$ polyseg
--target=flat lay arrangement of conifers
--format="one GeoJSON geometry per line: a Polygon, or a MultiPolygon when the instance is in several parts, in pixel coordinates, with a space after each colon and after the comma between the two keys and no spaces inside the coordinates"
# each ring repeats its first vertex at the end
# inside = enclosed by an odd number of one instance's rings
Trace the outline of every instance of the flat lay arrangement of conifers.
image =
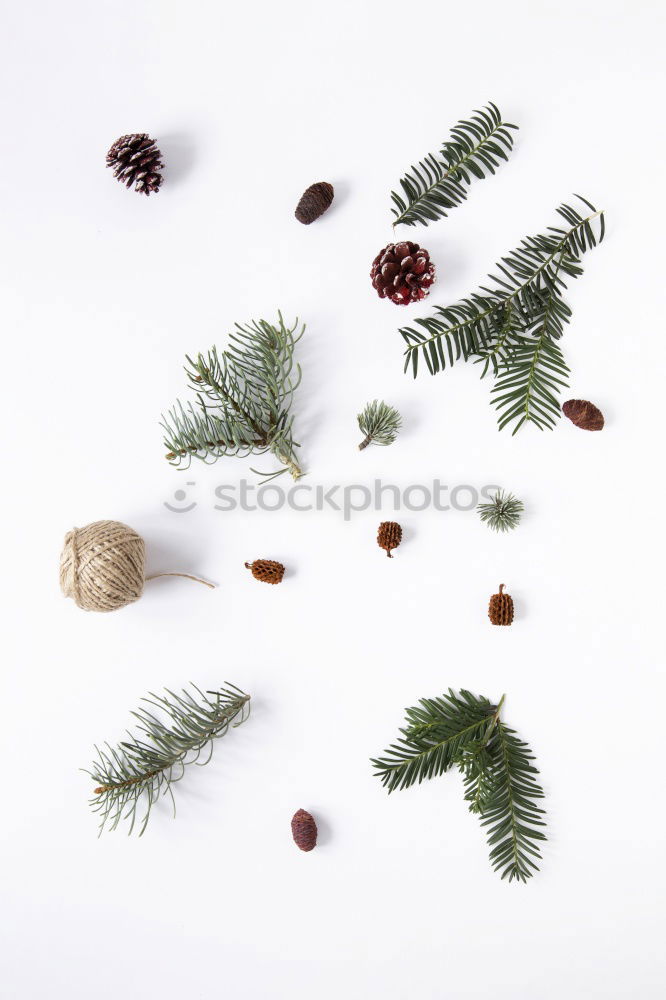
{"type": "MultiPolygon", "coordinates": [[[[586,399],[560,400],[571,379],[561,342],[572,315],[566,296],[567,284],[583,274],[582,258],[605,238],[604,212],[579,194],[556,208],[557,221],[504,254],[477,288],[461,300],[445,303],[446,277],[421,238],[407,239],[404,232],[437,223],[465,202],[476,183],[495,175],[511,158],[517,126],[504,121],[499,109],[491,103],[455,124],[437,152],[427,154],[408,169],[390,196],[394,241],[379,249],[370,265],[369,293],[411,311],[401,329],[405,371],[417,378],[423,370],[434,376],[463,361],[478,364],[481,378],[489,377],[499,428],[516,433],[529,424],[541,431],[553,429],[563,413],[574,428],[602,431],[605,419],[599,407],[586,399]],[[412,315],[433,291],[443,298],[425,315],[412,315]]],[[[504,702],[450,689],[409,709],[397,740],[371,764],[389,793],[457,769],[462,777],[465,800],[487,833],[492,868],[509,881],[525,882],[537,869],[545,836],[544,795],[530,748],[503,720],[504,702]]],[[[306,328],[297,318],[286,322],[279,310],[266,318],[237,323],[223,344],[186,357],[185,373],[190,396],[166,409],[161,419],[165,459],[179,470],[196,460],[209,463],[228,457],[268,456],[268,468],[251,470],[265,482],[287,472],[295,481],[304,475],[293,405],[301,377],[297,346],[306,328]]],[[[207,763],[218,740],[249,717],[250,695],[227,683],[214,692],[194,687],[148,695],[134,715],[136,729],[115,745],[102,743],[88,772],[93,782],[92,809],[100,814],[100,830],[124,825],[143,834],[155,803],[167,795],[175,808],[174,783],[184,777],[190,763],[207,763]]],[[[60,564],[60,589],[84,611],[112,612],[140,600],[146,581],[178,576],[213,587],[210,582],[182,570],[145,576],[145,542],[133,529],[119,521],[99,521],[67,532],[60,564]]],[[[118,181],[139,194],[158,195],[169,174],[156,140],[146,133],[121,135],[110,147],[105,161],[118,181]]],[[[373,399],[357,414],[358,450],[395,443],[403,423],[399,410],[383,400],[373,399]]],[[[525,507],[522,500],[502,488],[477,508],[480,521],[497,534],[511,533],[519,526],[525,507]]],[[[304,226],[322,225],[336,198],[332,183],[318,180],[306,187],[296,204],[294,218],[304,226]]],[[[492,626],[510,626],[521,617],[503,583],[488,601],[488,619],[492,626]]],[[[299,807],[291,819],[292,840],[301,851],[310,853],[317,844],[317,820],[299,807]]],[[[259,558],[244,563],[256,581],[276,585],[290,578],[284,564],[272,558],[259,558]]],[[[393,520],[380,522],[375,542],[391,559],[403,540],[402,526],[393,520]]],[[[403,550],[409,563],[411,544],[403,550]]]]}

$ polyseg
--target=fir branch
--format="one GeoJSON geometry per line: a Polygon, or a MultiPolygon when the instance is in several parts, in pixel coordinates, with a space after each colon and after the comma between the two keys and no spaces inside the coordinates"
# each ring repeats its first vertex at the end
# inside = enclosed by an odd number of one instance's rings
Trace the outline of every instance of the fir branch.
{"type": "Polygon", "coordinates": [[[432,699],[421,699],[418,706],[406,709],[406,726],[400,730],[402,736],[386,750],[383,757],[371,761],[388,792],[409,787],[413,784],[443,773],[456,763],[465,747],[473,745],[486,736],[486,729],[496,710],[486,698],[477,698],[464,689],[457,695],[450,688],[448,694],[432,699]]]}
{"type": "Polygon", "coordinates": [[[491,286],[485,286],[454,305],[436,308],[434,316],[415,320],[415,325],[402,328],[400,332],[406,344],[405,370],[410,368],[416,378],[420,357],[432,375],[461,359],[472,359],[483,364],[482,377],[490,370],[498,380],[493,392],[493,403],[498,408],[500,429],[513,422],[514,433],[528,421],[541,429],[552,428],[561,413],[557,394],[567,383],[568,369],[558,343],[571,316],[571,310],[563,298],[567,280],[578,278],[583,272],[581,256],[603,240],[605,229],[604,215],[584,198],[577,196],[589,211],[586,215],[564,203],[557,210],[567,226],[549,227],[547,234],[525,238],[516,250],[503,257],[490,277],[491,286]]]}
{"type": "Polygon", "coordinates": [[[406,710],[407,726],[400,730],[402,737],[385,752],[384,756],[372,761],[375,772],[389,792],[441,774],[456,765],[462,775],[469,811],[480,816],[490,848],[490,862],[503,878],[524,882],[538,869],[537,862],[541,857],[538,843],[545,840],[543,811],[537,804],[545,795],[534,777],[537,773],[529,746],[501,721],[504,695],[497,706],[462,689],[458,694],[450,690],[442,698],[422,699],[417,707],[406,710]]]}
{"type": "Polygon", "coordinates": [[[359,450],[364,450],[371,442],[386,447],[395,441],[401,424],[401,417],[399,411],[382,401],[375,400],[367,404],[357,418],[359,428],[365,436],[358,446],[359,450]]]}
{"type": "Polygon", "coordinates": [[[492,102],[487,107],[475,111],[469,120],[461,120],[451,131],[451,138],[443,143],[439,156],[430,154],[401,179],[402,195],[392,191],[394,226],[401,224],[412,226],[420,223],[424,225],[447,216],[448,212],[467,198],[467,189],[473,178],[484,179],[488,173],[494,174],[501,161],[506,161],[513,146],[512,131],[518,127],[502,121],[500,112],[492,102]]]}
{"type": "Polygon", "coordinates": [[[493,760],[487,746],[487,740],[482,740],[475,744],[470,744],[465,755],[458,763],[458,768],[463,777],[463,782],[465,791],[464,798],[468,805],[469,811],[474,814],[482,815],[493,791],[492,768],[493,760]]]}
{"type": "Polygon", "coordinates": [[[569,370],[559,346],[548,339],[546,332],[542,331],[538,338],[522,338],[516,342],[510,355],[502,362],[495,385],[491,391],[491,402],[499,411],[498,429],[502,430],[509,423],[514,422],[513,435],[528,421],[542,430],[553,429],[561,414],[561,408],[557,393],[568,385],[569,370]]]}
{"type": "Polygon", "coordinates": [[[544,798],[543,790],[533,777],[539,772],[531,763],[534,758],[527,743],[517,738],[515,731],[499,722],[489,746],[492,762],[490,773],[490,791],[486,793],[483,805],[481,825],[486,828],[488,843],[491,849],[489,857],[495,871],[500,872],[502,879],[525,881],[538,871],[537,861],[542,857],[537,844],[546,840],[543,817],[545,813],[535,802],[544,798]]]}
{"type": "Polygon", "coordinates": [[[192,763],[208,764],[213,751],[213,740],[226,734],[230,726],[237,727],[248,717],[250,697],[231,684],[205,694],[192,685],[200,700],[196,700],[186,689],[179,695],[167,690],[164,696],[152,695],[141,700],[161,712],[161,718],[145,707],[132,713],[138,721],[139,737],[128,733],[129,739],[120,743],[115,749],[108,744],[102,749],[96,747],[98,757],[88,773],[96,784],[90,803],[93,811],[101,813],[100,834],[107,825],[114,830],[124,818],[130,820],[129,834],[133,831],[136,821],[140,823],[139,835],[143,834],[153,805],[162,795],[170,794],[175,809],[171,785],[182,777],[186,765],[192,763]],[[138,821],[138,811],[142,801],[146,807],[143,817],[138,821]],[[209,750],[205,760],[199,760],[205,748],[209,750]]]}
{"type": "Polygon", "coordinates": [[[295,345],[302,337],[305,327],[297,334],[298,321],[288,329],[279,313],[277,326],[262,320],[243,326],[236,324],[236,332],[230,335],[228,348],[219,354],[215,346],[205,356],[200,354],[194,359],[187,357],[186,374],[196,393],[195,401],[184,406],[179,402],[162,419],[167,460],[177,467],[188,468],[193,457],[211,464],[222,456],[272,453],[282,467],[278,472],[289,471],[295,480],[303,474],[294,454],[298,444],[293,440],[291,408],[294,393],[300,383],[301,372],[293,357],[295,345]]]}
{"type": "Polygon", "coordinates": [[[481,521],[488,524],[493,531],[507,532],[516,528],[524,510],[524,504],[512,494],[507,494],[499,488],[495,493],[491,501],[485,504],[478,504],[477,508],[481,521]]]}

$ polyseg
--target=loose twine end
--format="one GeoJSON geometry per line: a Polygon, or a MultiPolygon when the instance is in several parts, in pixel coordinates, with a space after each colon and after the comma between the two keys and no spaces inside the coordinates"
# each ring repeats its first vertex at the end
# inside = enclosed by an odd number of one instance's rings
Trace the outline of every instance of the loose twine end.
{"type": "Polygon", "coordinates": [[[166,572],[151,575],[146,577],[144,581],[148,582],[163,577],[181,577],[203,584],[211,589],[215,589],[216,585],[203,579],[189,574],[173,572],[166,572]]]}

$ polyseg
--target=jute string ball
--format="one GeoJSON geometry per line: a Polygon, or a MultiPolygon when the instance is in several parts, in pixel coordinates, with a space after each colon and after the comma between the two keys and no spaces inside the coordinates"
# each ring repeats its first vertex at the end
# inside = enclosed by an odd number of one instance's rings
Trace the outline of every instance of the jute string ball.
{"type": "Polygon", "coordinates": [[[165,576],[178,576],[193,580],[212,588],[214,585],[197,577],[182,573],[160,573],[145,577],[145,544],[143,538],[129,526],[117,521],[103,520],[69,531],[65,537],[60,563],[60,586],[64,595],[73,599],[78,607],[88,611],[103,612],[114,611],[138,600],[142,595],[145,582],[165,576]]]}

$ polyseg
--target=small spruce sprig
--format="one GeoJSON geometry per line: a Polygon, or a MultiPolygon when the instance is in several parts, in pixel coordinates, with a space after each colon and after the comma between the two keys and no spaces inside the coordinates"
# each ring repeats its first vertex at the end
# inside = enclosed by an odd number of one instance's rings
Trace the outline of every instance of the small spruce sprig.
{"type": "Polygon", "coordinates": [[[544,832],[544,811],[537,803],[545,796],[535,777],[538,773],[531,750],[500,718],[505,696],[496,705],[463,689],[457,693],[450,689],[448,693],[436,698],[420,700],[418,705],[406,710],[405,726],[399,731],[401,735],[380,758],[372,760],[375,772],[390,793],[442,774],[455,766],[463,776],[464,794],[470,812],[478,815],[486,832],[492,867],[505,879],[526,882],[538,869],[537,861],[541,858],[538,844],[546,839],[544,832]]]}
{"type": "Polygon", "coordinates": [[[291,408],[294,393],[301,381],[301,368],[294,361],[294,349],[304,332],[304,325],[298,333],[298,320],[289,328],[285,324],[279,312],[277,325],[262,320],[243,326],[236,324],[236,331],[229,336],[229,347],[219,354],[215,346],[205,356],[200,354],[194,359],[187,356],[186,374],[196,393],[195,401],[184,407],[180,400],[162,419],[167,460],[177,467],[188,468],[193,457],[209,464],[224,456],[272,453],[282,467],[273,473],[257,473],[270,479],[288,470],[295,480],[303,474],[294,454],[299,445],[293,440],[291,408]]]}
{"type": "Polygon", "coordinates": [[[511,493],[505,493],[502,489],[498,489],[490,502],[483,504],[478,504],[477,508],[481,521],[487,524],[493,530],[499,532],[507,532],[515,529],[520,521],[521,516],[524,511],[524,504],[511,493]]]}
{"type": "Polygon", "coordinates": [[[137,720],[139,735],[128,734],[128,740],[120,742],[115,748],[107,744],[102,749],[96,746],[97,758],[88,772],[96,786],[90,803],[92,810],[101,814],[100,834],[107,825],[112,831],[123,820],[130,820],[129,833],[139,824],[139,836],[144,833],[153,804],[163,795],[171,795],[175,816],[175,803],[171,786],[182,777],[187,763],[207,764],[212,755],[214,739],[224,736],[230,727],[238,727],[249,715],[250,696],[228,683],[221,690],[204,692],[191,685],[198,698],[185,689],[179,695],[167,689],[162,697],[154,694],[142,699],[150,708],[142,707],[132,713],[137,720]],[[145,810],[141,818],[137,815],[143,803],[145,810]],[[151,709],[156,709],[162,714],[156,715],[151,709]],[[205,759],[200,759],[205,750],[205,759]]]}
{"type": "Polygon", "coordinates": [[[394,443],[401,425],[401,417],[399,411],[383,401],[374,401],[366,405],[362,412],[357,417],[359,429],[366,436],[357,447],[362,450],[372,443],[383,446],[387,446],[394,443]]]}
{"type": "Polygon", "coordinates": [[[581,196],[582,209],[563,203],[557,210],[565,225],[549,226],[546,233],[524,239],[517,249],[501,258],[490,278],[491,283],[451,306],[437,306],[433,316],[414,320],[414,325],[402,328],[400,332],[406,344],[405,371],[410,368],[416,378],[421,358],[432,375],[461,359],[482,363],[482,378],[490,371],[496,379],[491,401],[498,411],[499,430],[513,424],[513,435],[526,423],[531,423],[541,430],[553,428],[562,414],[558,395],[567,384],[569,370],[558,343],[571,316],[571,309],[562,297],[568,282],[583,274],[581,257],[603,240],[605,232],[604,213],[581,196]]]}
{"type": "Polygon", "coordinates": [[[485,108],[475,111],[469,120],[461,120],[451,130],[450,140],[443,142],[439,155],[429,154],[400,180],[402,194],[392,191],[394,227],[400,224],[411,226],[419,224],[427,225],[431,222],[446,217],[449,211],[467,199],[467,188],[474,178],[483,179],[489,174],[494,174],[501,161],[506,161],[513,147],[512,131],[517,129],[516,125],[503,122],[498,108],[491,102],[485,108]]]}

